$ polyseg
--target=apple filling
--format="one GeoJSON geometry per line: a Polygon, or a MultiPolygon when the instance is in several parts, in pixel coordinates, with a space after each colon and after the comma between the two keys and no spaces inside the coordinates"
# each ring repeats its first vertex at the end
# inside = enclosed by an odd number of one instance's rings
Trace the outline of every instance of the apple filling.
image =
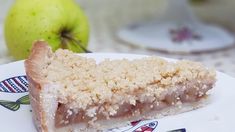
{"type": "Polygon", "coordinates": [[[104,104],[99,106],[91,106],[86,110],[72,110],[68,108],[65,104],[59,104],[56,112],[55,119],[55,127],[58,128],[77,123],[83,123],[89,125],[89,123],[92,123],[96,121],[108,119],[122,118],[127,119],[133,117],[144,117],[139,115],[145,115],[150,112],[155,111],[156,112],[164,109],[165,108],[172,106],[181,106],[181,104],[186,103],[191,103],[199,101],[202,98],[206,97],[206,95],[207,91],[211,88],[213,84],[212,83],[208,85],[206,86],[208,87],[202,87],[198,89],[200,90],[196,90],[192,87],[187,89],[182,92],[176,91],[171,92],[171,94],[166,94],[164,98],[161,99],[163,100],[154,100],[151,102],[144,102],[136,101],[135,105],[130,104],[126,103],[119,105],[119,107],[115,114],[111,115],[104,111],[107,105],[108,104],[104,104]],[[89,111],[93,111],[93,114],[88,114],[87,112],[89,111]]]}

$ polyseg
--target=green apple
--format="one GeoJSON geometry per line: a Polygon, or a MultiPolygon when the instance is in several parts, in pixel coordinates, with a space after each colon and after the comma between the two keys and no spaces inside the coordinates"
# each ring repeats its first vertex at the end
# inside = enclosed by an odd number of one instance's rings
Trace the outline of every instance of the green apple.
{"type": "Polygon", "coordinates": [[[68,49],[77,52],[81,52],[85,51],[80,47],[86,47],[88,42],[89,29],[88,22],[86,17],[81,9],[74,0],[16,0],[9,12],[5,22],[5,38],[7,46],[11,55],[16,59],[25,59],[29,54],[31,48],[34,41],[39,40],[44,40],[49,43],[53,50],[60,48],[68,49]]]}

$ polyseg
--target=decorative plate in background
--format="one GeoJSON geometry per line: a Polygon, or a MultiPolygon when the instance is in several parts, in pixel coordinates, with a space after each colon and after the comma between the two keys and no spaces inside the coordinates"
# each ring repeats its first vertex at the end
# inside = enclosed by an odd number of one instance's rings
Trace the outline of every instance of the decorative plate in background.
{"type": "Polygon", "coordinates": [[[132,45],[143,47],[149,49],[157,50],[172,53],[198,53],[214,51],[230,48],[234,46],[235,38],[230,33],[219,27],[214,25],[202,25],[196,26],[178,25],[174,23],[170,22],[165,22],[163,23],[152,23],[134,24],[121,29],[118,33],[118,37],[125,42],[132,45]]]}
{"type": "MultiPolygon", "coordinates": [[[[173,132],[235,132],[235,127],[234,123],[235,115],[234,113],[235,109],[234,101],[235,93],[234,85],[235,87],[235,79],[227,75],[218,72],[217,77],[218,80],[209,97],[209,104],[202,108],[193,111],[180,114],[172,116],[168,116],[160,119],[134,121],[126,124],[125,126],[118,128],[113,128],[106,131],[121,132],[119,131],[126,132],[168,132],[174,130],[173,132]]],[[[20,61],[0,66],[0,132],[36,132],[32,119],[32,115],[28,97],[28,83],[25,74],[24,66],[23,61],[20,61]]],[[[91,54],[82,54],[80,55],[96,59],[98,63],[105,58],[116,59],[123,59],[121,58],[133,59],[145,57],[146,56],[140,55],[123,54],[101,53],[95,53],[91,54]]],[[[170,61],[174,60],[168,59],[170,61]]]]}

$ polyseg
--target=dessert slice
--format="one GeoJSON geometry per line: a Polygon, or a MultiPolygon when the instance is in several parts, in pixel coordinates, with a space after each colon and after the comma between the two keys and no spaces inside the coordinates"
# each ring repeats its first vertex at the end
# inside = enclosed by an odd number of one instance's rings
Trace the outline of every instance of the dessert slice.
{"type": "Polygon", "coordinates": [[[199,63],[188,61],[169,62],[163,59],[156,57],[146,57],[141,59],[129,60],[125,59],[119,60],[111,60],[107,59],[97,64],[95,60],[90,58],[82,57],[67,50],[60,49],[53,53],[50,47],[44,41],[37,41],[32,48],[31,54],[25,62],[25,66],[27,77],[29,81],[29,85],[30,99],[33,111],[34,120],[39,132],[58,132],[93,131],[104,130],[104,129],[117,126],[126,121],[144,118],[155,118],[161,116],[180,113],[198,108],[203,103],[208,91],[212,88],[215,82],[215,71],[205,68],[199,63]]]}

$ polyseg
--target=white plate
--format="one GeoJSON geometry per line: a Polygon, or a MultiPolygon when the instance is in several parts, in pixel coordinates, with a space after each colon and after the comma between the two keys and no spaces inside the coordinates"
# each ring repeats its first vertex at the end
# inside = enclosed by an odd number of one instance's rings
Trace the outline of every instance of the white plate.
{"type": "MultiPolygon", "coordinates": [[[[235,102],[234,104],[235,90],[234,88],[235,84],[235,79],[227,75],[218,72],[217,77],[218,80],[214,88],[211,93],[210,100],[208,105],[202,108],[189,112],[173,116],[169,116],[161,119],[150,120],[146,121],[142,121],[136,124],[132,125],[127,125],[123,128],[117,128],[112,131],[120,131],[126,129],[129,131],[133,131],[139,128],[148,128],[149,131],[161,132],[165,132],[171,130],[185,128],[187,132],[234,132],[235,130],[234,120],[235,116],[235,102]]],[[[19,61],[13,63],[2,65],[0,67],[0,79],[1,83],[0,87],[0,91],[6,91],[4,92],[0,92],[0,104],[3,104],[2,99],[12,103],[5,103],[5,106],[13,106],[11,107],[17,111],[12,111],[0,105],[0,132],[37,132],[32,121],[32,118],[30,105],[21,103],[27,103],[27,98],[22,99],[18,99],[28,94],[27,89],[26,90],[23,82],[27,81],[22,77],[17,77],[18,76],[24,76],[25,72],[24,68],[23,61],[19,61]],[[9,84],[9,82],[15,84],[16,88],[3,90],[2,86],[9,84]],[[16,77],[14,79],[7,80],[5,79],[16,77]],[[14,93],[15,91],[18,87],[18,92],[14,93]],[[3,81],[6,80],[3,85],[3,81]]],[[[116,59],[128,58],[126,59],[142,58],[142,55],[120,54],[112,54],[94,53],[92,54],[82,54],[82,56],[90,57],[95,59],[99,62],[105,58],[116,59]]],[[[171,59],[167,59],[171,61],[171,59]]]]}

